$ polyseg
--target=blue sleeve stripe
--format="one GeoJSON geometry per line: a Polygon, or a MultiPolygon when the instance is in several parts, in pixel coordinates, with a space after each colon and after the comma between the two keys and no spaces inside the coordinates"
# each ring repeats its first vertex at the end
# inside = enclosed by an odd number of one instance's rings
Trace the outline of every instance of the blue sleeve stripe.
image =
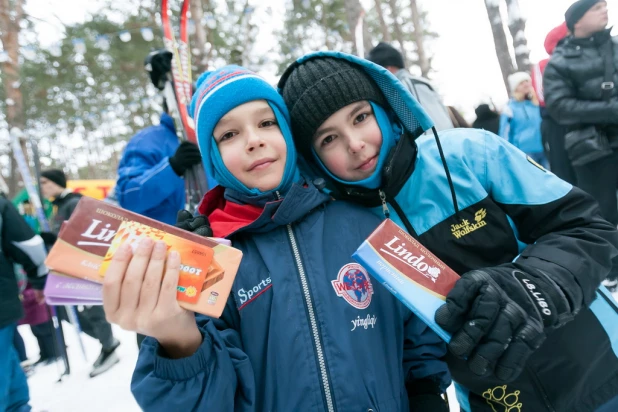
{"type": "Polygon", "coordinates": [[[471,412],[471,409],[469,401],[469,392],[467,389],[456,382],[453,382],[456,390],[456,397],[461,409],[461,412],[471,412]]]}

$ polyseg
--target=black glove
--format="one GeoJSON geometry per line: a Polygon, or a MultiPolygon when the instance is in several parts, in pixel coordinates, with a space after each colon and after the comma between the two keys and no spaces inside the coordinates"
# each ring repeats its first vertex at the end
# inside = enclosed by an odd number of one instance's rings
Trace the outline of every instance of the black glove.
{"type": "Polygon", "coordinates": [[[171,63],[173,54],[169,51],[164,49],[151,52],[145,59],[144,64],[146,71],[148,71],[153,85],[160,90],[163,90],[166,82],[168,78],[168,74],[171,70],[171,63]]]}
{"type": "Polygon", "coordinates": [[[193,166],[198,164],[202,161],[199,149],[195,144],[188,141],[183,141],[177,149],[174,155],[169,158],[169,162],[174,172],[179,176],[183,176],[187,169],[191,168],[193,166]]]}
{"type": "Polygon", "coordinates": [[[426,378],[406,383],[406,388],[408,395],[410,412],[449,412],[448,405],[442,396],[438,382],[430,378],[426,378]]]}
{"type": "Polygon", "coordinates": [[[201,236],[208,237],[212,237],[213,233],[208,220],[206,216],[202,215],[196,216],[194,217],[191,213],[186,210],[179,210],[177,217],[177,221],[175,225],[177,227],[191,232],[201,236]]]}
{"type": "Polygon", "coordinates": [[[444,329],[453,335],[448,348],[456,357],[467,358],[468,366],[472,372],[480,376],[494,374],[496,378],[505,381],[512,381],[520,374],[528,358],[543,342],[548,332],[571,320],[575,314],[559,286],[541,271],[530,269],[528,273],[515,268],[511,264],[469,272],[463,275],[448,295],[445,304],[438,309],[434,320],[444,329]]]}

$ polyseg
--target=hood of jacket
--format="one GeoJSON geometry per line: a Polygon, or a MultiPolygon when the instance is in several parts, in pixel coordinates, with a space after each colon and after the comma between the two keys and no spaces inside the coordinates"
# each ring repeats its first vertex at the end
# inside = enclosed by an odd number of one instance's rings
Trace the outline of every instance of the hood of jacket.
{"type": "Polygon", "coordinates": [[[558,44],[558,43],[568,35],[568,29],[566,23],[562,23],[562,24],[552,29],[547,35],[544,44],[545,49],[548,54],[551,55],[558,44]]]}

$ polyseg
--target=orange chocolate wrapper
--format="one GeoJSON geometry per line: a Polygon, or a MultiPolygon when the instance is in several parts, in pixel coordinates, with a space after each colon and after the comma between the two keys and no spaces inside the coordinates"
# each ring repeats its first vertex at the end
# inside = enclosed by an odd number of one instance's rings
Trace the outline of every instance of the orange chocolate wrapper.
{"type": "Polygon", "coordinates": [[[98,273],[103,277],[111,261],[113,256],[121,245],[129,243],[135,251],[141,239],[148,237],[156,241],[160,240],[166,243],[168,252],[173,250],[179,253],[181,263],[179,281],[177,288],[177,300],[192,303],[197,303],[203,288],[204,282],[212,261],[214,251],[209,247],[169,234],[162,230],[153,228],[141,223],[132,221],[125,221],[120,226],[104,258],[98,273]]]}

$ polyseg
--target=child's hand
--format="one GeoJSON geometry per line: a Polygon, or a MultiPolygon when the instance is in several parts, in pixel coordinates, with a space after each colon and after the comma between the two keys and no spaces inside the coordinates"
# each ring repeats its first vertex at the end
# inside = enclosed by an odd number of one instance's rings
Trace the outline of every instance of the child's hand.
{"type": "Polygon", "coordinates": [[[123,244],[115,254],[105,275],[103,290],[103,299],[106,316],[109,321],[129,330],[153,337],[164,347],[170,357],[176,358],[190,356],[196,351],[202,341],[202,337],[197,327],[193,313],[181,308],[176,299],[180,262],[178,252],[173,251],[168,254],[166,266],[166,246],[164,242],[146,238],[141,240],[133,255],[130,244],[123,244]]]}

